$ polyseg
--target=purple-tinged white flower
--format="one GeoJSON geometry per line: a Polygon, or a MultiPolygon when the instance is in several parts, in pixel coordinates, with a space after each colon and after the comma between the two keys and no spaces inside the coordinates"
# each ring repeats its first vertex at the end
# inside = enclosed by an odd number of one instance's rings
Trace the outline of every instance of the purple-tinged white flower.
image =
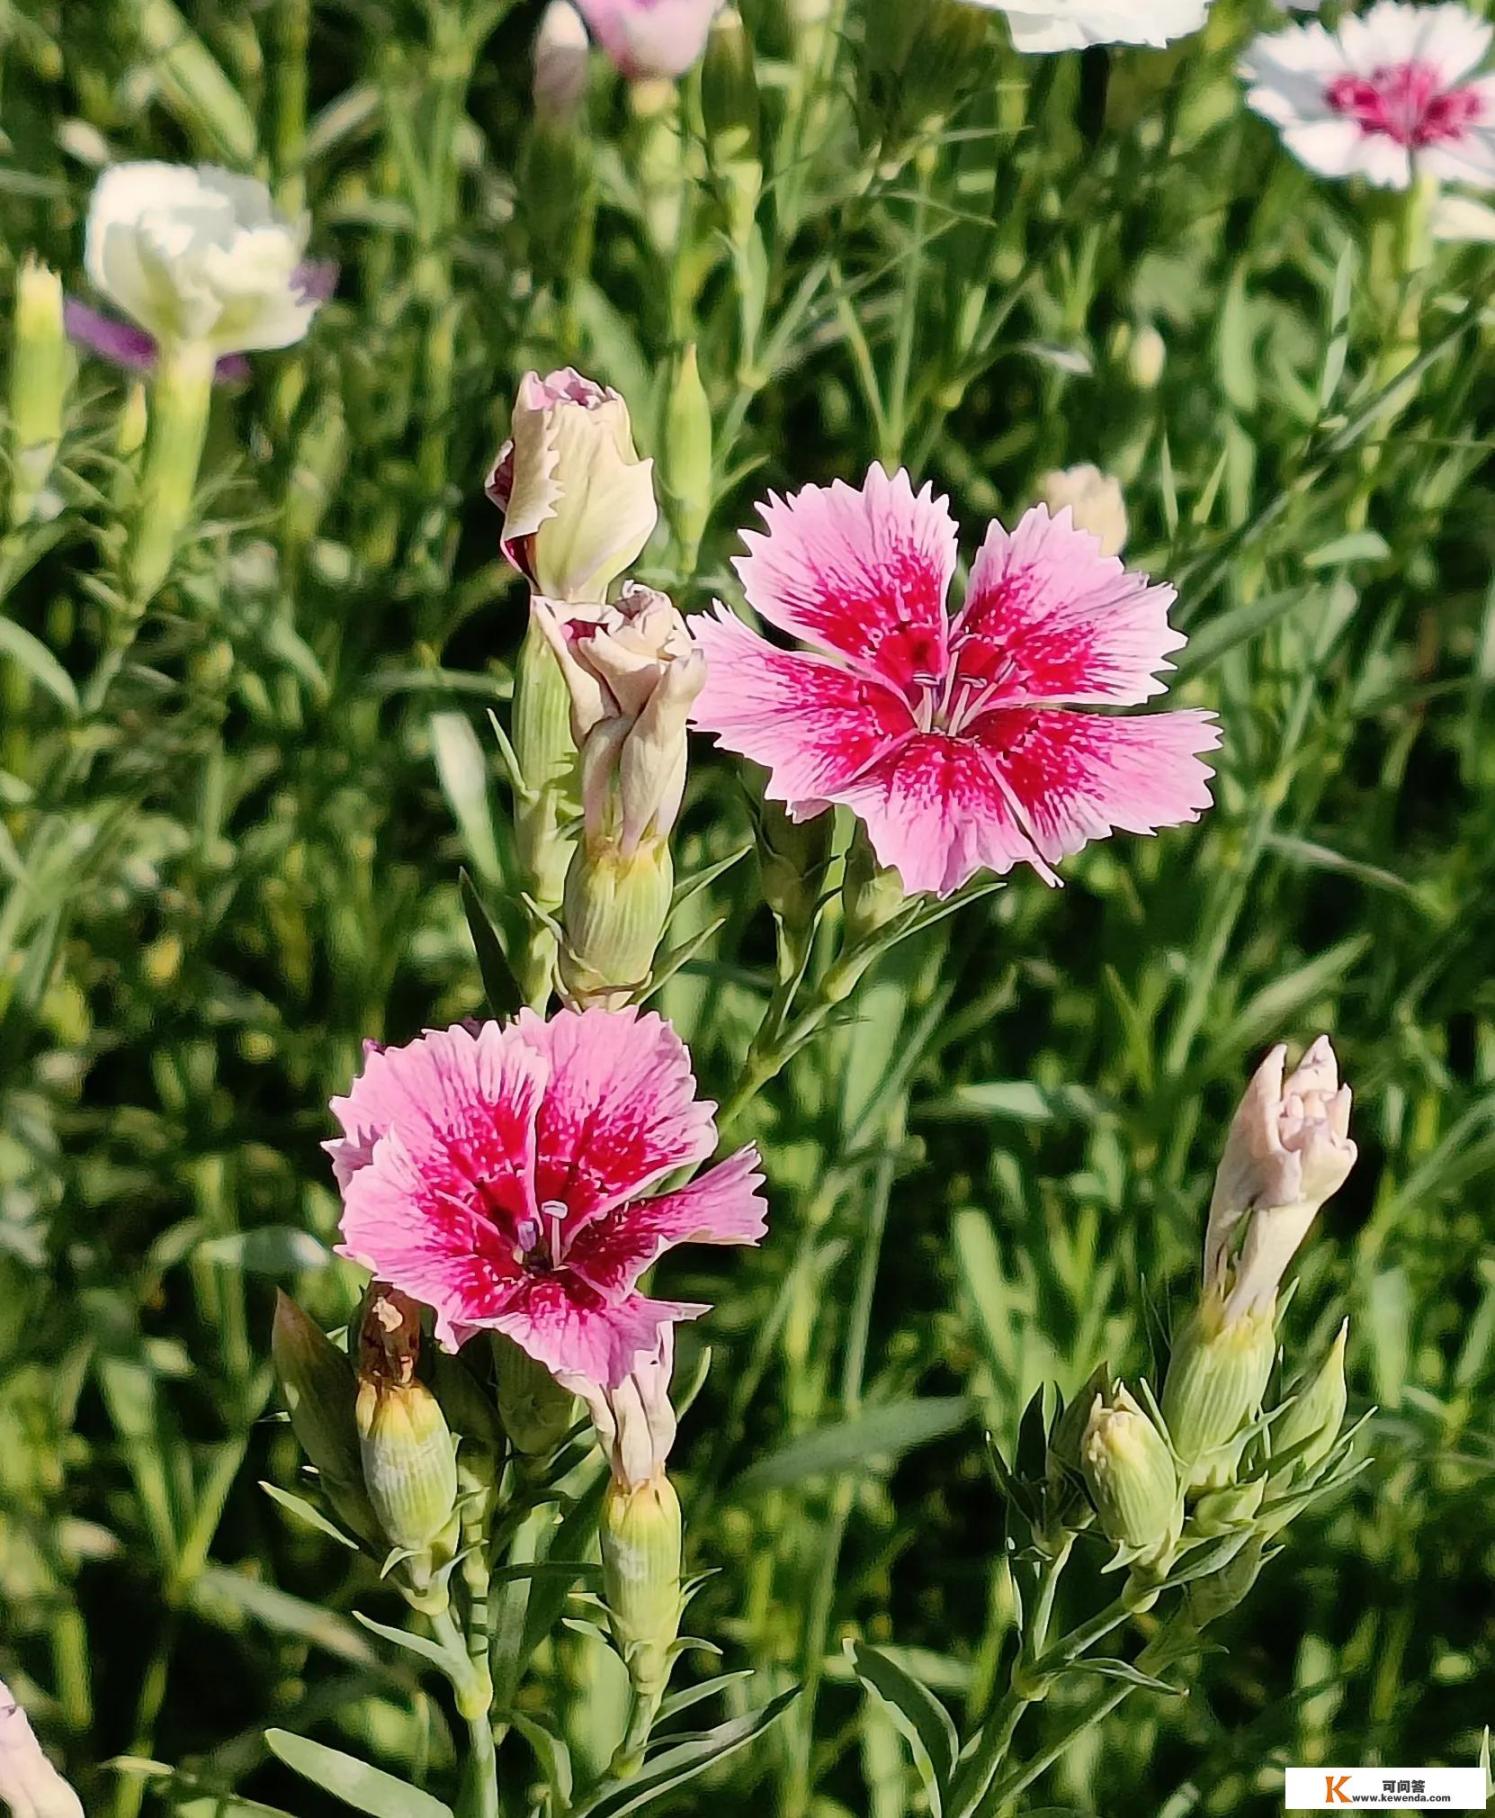
{"type": "Polygon", "coordinates": [[[106,167],[92,192],[86,229],[85,264],[95,289],[160,345],[194,345],[222,355],[286,347],[304,338],[319,305],[324,268],[309,268],[303,263],[309,220],[291,222],[278,213],[263,182],[209,165],[187,166],[148,161],[106,167]]]}
{"type": "Polygon", "coordinates": [[[1427,6],[1380,0],[1363,15],[1344,19],[1333,33],[1316,21],[1256,38],[1241,66],[1251,107],[1280,128],[1285,144],[1303,164],[1322,175],[1342,178],[1360,174],[1377,187],[1408,188],[1419,175],[1495,188],[1495,75],[1478,73],[1488,54],[1494,28],[1457,1],[1427,6]]]}

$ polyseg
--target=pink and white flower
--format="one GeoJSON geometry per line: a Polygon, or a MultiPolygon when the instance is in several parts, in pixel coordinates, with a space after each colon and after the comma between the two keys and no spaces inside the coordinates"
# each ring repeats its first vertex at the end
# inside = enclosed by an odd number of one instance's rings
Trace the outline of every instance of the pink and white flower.
{"type": "Polygon", "coordinates": [[[749,604],[770,624],[811,644],[811,651],[787,651],[758,636],[723,606],[692,621],[709,668],[693,718],[723,746],[769,768],[768,795],[801,821],[839,802],[863,819],[880,864],[898,869],[907,890],[950,894],[982,869],[1000,874],[1026,862],[1052,883],[1057,862],[1116,829],[1141,833],[1195,819],[1210,803],[1203,753],[1219,744],[1212,714],[1190,710],[1134,717],[1074,710],[1135,705],[1164,690],[1154,675],[1185,641],[1166,621],[1175,591],[1128,572],[1064,512],[1035,506],[1011,534],[993,522],[973,567],[962,611],[947,620],[945,600],[955,570],[957,529],[945,502],[874,465],[862,489],[811,486],[761,507],[768,533],[744,533],[750,554],[736,563],[749,604]]]}
{"type": "Polygon", "coordinates": [[[1408,188],[1419,175],[1495,188],[1495,75],[1475,73],[1487,58],[1494,28],[1461,4],[1410,5],[1398,0],[1379,0],[1364,15],[1344,19],[1334,33],[1315,21],[1256,38],[1242,64],[1250,106],[1281,129],[1285,145],[1310,169],[1332,178],[1360,175],[1379,187],[1408,188]]]}
{"type": "Polygon", "coordinates": [[[678,78],[700,60],[720,0],[575,0],[594,37],[621,74],[631,79],[678,78]]]}
{"type": "Polygon", "coordinates": [[[431,1031],[403,1047],[369,1048],[363,1072],[346,1095],[331,1102],[344,1136],[327,1144],[344,1199],[341,1253],[433,1309],[440,1341],[454,1348],[477,1329],[503,1331],[548,1370],[578,1374],[606,1389],[618,1388],[642,1360],[660,1357],[665,1327],[709,1310],[700,1304],[651,1299],[637,1290],[640,1276],[661,1254],[679,1243],[752,1244],[764,1236],[766,1211],[756,1150],[749,1146],[673,1193],[650,1194],[667,1175],[707,1159],[716,1145],[714,1104],[697,1099],[688,1052],[667,1022],[632,1008],[559,1012],[547,1022],[525,1010],[515,1022],[431,1031]]]}

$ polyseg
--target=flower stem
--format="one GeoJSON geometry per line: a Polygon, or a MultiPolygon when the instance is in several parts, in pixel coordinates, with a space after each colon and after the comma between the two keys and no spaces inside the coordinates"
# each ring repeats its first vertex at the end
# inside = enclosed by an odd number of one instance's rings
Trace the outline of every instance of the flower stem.
{"type": "Polygon", "coordinates": [[[181,534],[189,518],[207,429],[216,360],[212,347],[200,341],[162,345],[152,389],[145,455],[126,557],[128,607],[133,616],[141,614],[167,579],[181,534]]]}

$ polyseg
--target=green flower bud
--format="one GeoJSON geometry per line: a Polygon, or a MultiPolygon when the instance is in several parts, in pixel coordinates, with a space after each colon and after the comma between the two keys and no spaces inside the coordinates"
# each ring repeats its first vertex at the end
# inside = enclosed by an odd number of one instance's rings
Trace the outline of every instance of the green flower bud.
{"type": "Polygon", "coordinates": [[[821,894],[828,851],[828,837],[833,818],[824,814],[802,822],[793,821],[782,804],[765,799],[757,816],[759,867],[764,897],[775,916],[791,929],[808,929],[821,894]]]}
{"type": "Polygon", "coordinates": [[[1102,1364],[1064,1407],[1050,1437],[1046,1461],[1044,1499],[1044,1534],[1035,1537],[1039,1545],[1052,1553],[1063,1543],[1066,1536],[1089,1528],[1095,1516],[1083,1486],[1082,1445],[1096,1399],[1107,1395],[1112,1385],[1107,1365],[1102,1364]]]}
{"type": "Polygon", "coordinates": [[[517,1451],[531,1457],[543,1457],[553,1452],[576,1419],[575,1397],[556,1382],[547,1369],[507,1336],[496,1333],[491,1336],[496,1369],[498,1407],[502,1423],[517,1451]]]}
{"type": "Polygon", "coordinates": [[[1186,1489],[1219,1488],[1233,1481],[1244,1431],[1257,1418],[1275,1352],[1274,1309],[1225,1319],[1223,1295],[1217,1289],[1205,1292],[1174,1346],[1164,1387],[1162,1409],[1173,1445],[1185,1468],[1186,1489]]]}
{"type": "Polygon", "coordinates": [[[1207,1491],[1198,1498],[1191,1512],[1193,1529],[1203,1536],[1215,1537],[1236,1530],[1253,1519],[1261,1506],[1266,1486],[1265,1478],[1259,1475],[1245,1482],[1207,1491]]]}
{"type": "Polygon", "coordinates": [[[438,1538],[450,1520],[456,1502],[457,1486],[454,1442],[436,1398],[423,1383],[391,1384],[366,1378],[360,1382],[355,1410],[368,1497],[392,1545],[413,1551],[423,1550],[438,1538]]]}
{"type": "Polygon", "coordinates": [[[63,292],[59,276],[28,254],[17,270],[9,391],[12,490],[8,515],[13,526],[28,522],[43,506],[43,495],[55,463],[62,436],[65,405],[75,369],[74,356],[65,331],[63,292]]]}
{"type": "MultiPolygon", "coordinates": [[[[1275,1498],[1312,1485],[1317,1480],[1339,1436],[1348,1403],[1344,1361],[1348,1324],[1344,1321],[1321,1364],[1298,1379],[1291,1392],[1291,1402],[1269,1431],[1273,1457],[1285,1461],[1270,1477],[1269,1494],[1275,1498]]],[[[1275,1520],[1274,1528],[1286,1524],[1275,1520]]]]}
{"type": "Polygon", "coordinates": [[[1260,1572],[1268,1539],[1264,1534],[1254,1533],[1245,1543],[1239,1552],[1218,1571],[1190,1583],[1186,1590],[1186,1607],[1188,1615],[1196,1629],[1201,1630],[1239,1605],[1253,1587],[1260,1572]]]}
{"type": "Polygon", "coordinates": [[[729,6],[718,15],[711,29],[702,70],[701,98],[709,160],[725,205],[729,237],[735,246],[745,246],[752,232],[762,187],[759,94],[753,52],[737,8],[729,6]]]}
{"type": "Polygon", "coordinates": [[[640,1698],[658,1698],[667,1683],[683,1605],[681,1577],[682,1519],[678,1497],[663,1470],[636,1489],[611,1478],[604,1499],[599,1529],[605,1598],[614,1642],[626,1664],[634,1687],[640,1698]]]}
{"type": "Polygon", "coordinates": [[[687,344],[675,363],[666,404],[664,434],[667,503],[685,569],[693,571],[712,505],[712,465],[713,435],[711,407],[700,377],[695,346],[687,344]]]}
{"type": "Polygon", "coordinates": [[[370,1544],[376,1543],[381,1531],[363,1484],[358,1432],[354,1415],[356,1384],[352,1363],[288,1295],[278,1291],[271,1344],[272,1363],[286,1402],[295,1434],[336,1514],[370,1544]]]}
{"type": "Polygon", "coordinates": [[[360,1361],[355,1417],[364,1482],[381,1527],[392,1545],[416,1554],[428,1550],[451,1521],[458,1493],[455,1444],[437,1399],[414,1374],[419,1344],[418,1312],[413,1301],[376,1283],[370,1295],[360,1337],[360,1361]]]}
{"type": "Polygon", "coordinates": [[[1181,1531],[1183,1511],[1180,1487],[1168,1443],[1126,1387],[1118,1387],[1110,1401],[1100,1394],[1095,1398],[1081,1444],[1081,1467],[1103,1531],[1138,1564],[1158,1568],[1171,1556],[1181,1531]]]}
{"type": "Polygon", "coordinates": [[[567,876],[563,911],[566,939],[560,954],[559,974],[564,990],[575,1002],[617,1008],[627,1002],[648,978],[669,912],[674,882],[673,864],[666,839],[646,840],[629,856],[610,844],[586,841],[577,850],[567,876]]]}
{"type": "Polygon", "coordinates": [[[906,902],[902,879],[896,869],[879,865],[863,830],[859,826],[846,860],[842,895],[847,946],[855,947],[872,938],[896,916],[906,902]]]}

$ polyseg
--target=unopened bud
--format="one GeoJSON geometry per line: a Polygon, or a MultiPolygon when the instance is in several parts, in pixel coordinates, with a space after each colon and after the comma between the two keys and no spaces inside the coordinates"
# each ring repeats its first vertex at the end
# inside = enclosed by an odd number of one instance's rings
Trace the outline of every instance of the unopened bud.
{"type": "Polygon", "coordinates": [[[828,838],[833,819],[821,814],[804,821],[794,821],[783,805],[765,798],[757,819],[759,868],[764,897],[775,917],[793,929],[807,929],[821,895],[828,852],[828,838]]]}
{"type": "Polygon", "coordinates": [[[567,127],[573,122],[586,97],[590,61],[590,43],[585,24],[571,0],[551,0],[540,21],[534,47],[533,100],[536,117],[548,126],[567,127]]]}
{"type": "Polygon", "coordinates": [[[600,1522],[600,1542],[605,1598],[614,1642],[626,1665],[635,1690],[641,1698],[658,1698],[667,1683],[682,1610],[682,1518],[678,1498],[667,1476],[661,1471],[642,1486],[631,1488],[612,1478],[605,1493],[600,1522]]]}
{"type": "Polygon", "coordinates": [[[709,38],[702,76],[702,107],[709,161],[725,202],[729,237],[737,247],[745,244],[752,229],[761,192],[760,105],[755,59],[740,13],[730,5],[717,15],[709,38]]]}
{"type": "Polygon", "coordinates": [[[1340,1435],[1347,1406],[1347,1389],[1344,1366],[1348,1321],[1344,1322],[1319,1366],[1301,1377],[1292,1390],[1292,1401],[1271,1428],[1270,1440],[1273,1457],[1284,1461],[1281,1470],[1274,1473],[1271,1487],[1274,1495],[1305,1487],[1315,1481],[1340,1435]]]}
{"type": "Polygon", "coordinates": [[[695,345],[687,345],[674,364],[665,412],[664,447],[669,511],[685,570],[693,571],[712,505],[713,431],[711,409],[699,371],[695,345]]]}
{"type": "Polygon", "coordinates": [[[1245,1431],[1258,1416],[1276,1348],[1273,1313],[1246,1313],[1232,1320],[1225,1319],[1223,1298],[1218,1291],[1206,1291],[1175,1342],[1163,1391],[1162,1409],[1174,1447],[1183,1465],[1186,1489],[1217,1489],[1232,1482],[1245,1431]]]}
{"type": "Polygon", "coordinates": [[[1062,1544],[1066,1535],[1085,1530],[1093,1522],[1093,1509],[1084,1492],[1082,1448],[1090,1417],[1098,1397],[1104,1399],[1111,1390],[1111,1378],[1107,1366],[1102,1364],[1064,1407],[1050,1437],[1046,1461],[1044,1502],[1045,1532],[1037,1543],[1051,1551],[1062,1544]]]}
{"type": "Polygon", "coordinates": [[[842,894],[847,945],[854,948],[871,939],[899,913],[906,901],[902,878],[896,869],[879,865],[863,830],[859,826],[846,860],[842,894]]]}
{"type": "Polygon", "coordinates": [[[1268,1536],[1254,1532],[1239,1550],[1220,1570],[1187,1585],[1186,1610],[1195,1628],[1201,1630],[1239,1605],[1253,1587],[1260,1572],[1268,1536]]]}
{"type": "Polygon", "coordinates": [[[364,1480],[371,1504],[391,1545],[416,1554],[428,1549],[450,1523],[458,1494],[455,1443],[435,1395],[413,1375],[420,1341],[415,1305],[394,1291],[375,1289],[371,1296],[360,1340],[360,1366],[355,1415],[364,1480]]]}
{"type": "Polygon", "coordinates": [[[563,906],[565,937],[558,964],[562,986],[574,1003],[619,1008],[647,981],[670,909],[674,880],[673,863],[666,839],[650,839],[627,856],[612,843],[583,841],[574,855],[567,878],[563,906]]]}
{"type": "Polygon", "coordinates": [[[354,1407],[357,1388],[352,1363],[288,1295],[278,1291],[271,1343],[272,1363],[290,1415],[293,1430],[336,1514],[362,1538],[375,1543],[380,1529],[364,1486],[354,1407]]]}
{"type": "Polygon", "coordinates": [[[11,480],[10,521],[16,526],[45,511],[43,500],[62,438],[66,400],[76,365],[65,327],[63,290],[58,275],[29,254],[18,266],[9,383],[11,480]]]}
{"type": "Polygon", "coordinates": [[[1162,335],[1152,324],[1142,324],[1134,331],[1130,345],[1127,363],[1129,375],[1139,390],[1154,390],[1161,382],[1166,365],[1167,347],[1162,335]]]}
{"type": "Polygon", "coordinates": [[[497,1400],[502,1423],[516,1449],[529,1457],[543,1457],[554,1451],[576,1420],[575,1398],[570,1390],[559,1385],[548,1370],[507,1336],[496,1333],[491,1336],[496,1368],[497,1400]]]}
{"type": "Polygon", "coordinates": [[[1040,498],[1053,514],[1068,509],[1075,528],[1089,533],[1097,539],[1106,555],[1117,557],[1125,546],[1128,533],[1128,520],[1122,488],[1118,480],[1089,463],[1046,473],[1039,483],[1040,498]]]}
{"type": "Polygon", "coordinates": [[[1136,1562],[1147,1567],[1161,1565],[1172,1553],[1182,1528],[1182,1495],[1168,1444],[1143,1408],[1125,1387],[1119,1387],[1109,1401],[1102,1394],[1095,1397],[1081,1444],[1081,1466],[1102,1530],[1136,1562]]]}
{"type": "Polygon", "coordinates": [[[1205,1491],[1195,1502],[1190,1513],[1193,1530],[1203,1536],[1217,1536],[1236,1530],[1252,1521],[1261,1507],[1266,1489],[1266,1479],[1258,1475],[1240,1483],[1234,1483],[1205,1491]]]}
{"type": "Polygon", "coordinates": [[[207,431],[217,358],[211,341],[190,341],[162,345],[151,385],[147,439],[126,558],[132,612],[141,613],[169,576],[178,544],[191,517],[195,487],[207,431]]]}

